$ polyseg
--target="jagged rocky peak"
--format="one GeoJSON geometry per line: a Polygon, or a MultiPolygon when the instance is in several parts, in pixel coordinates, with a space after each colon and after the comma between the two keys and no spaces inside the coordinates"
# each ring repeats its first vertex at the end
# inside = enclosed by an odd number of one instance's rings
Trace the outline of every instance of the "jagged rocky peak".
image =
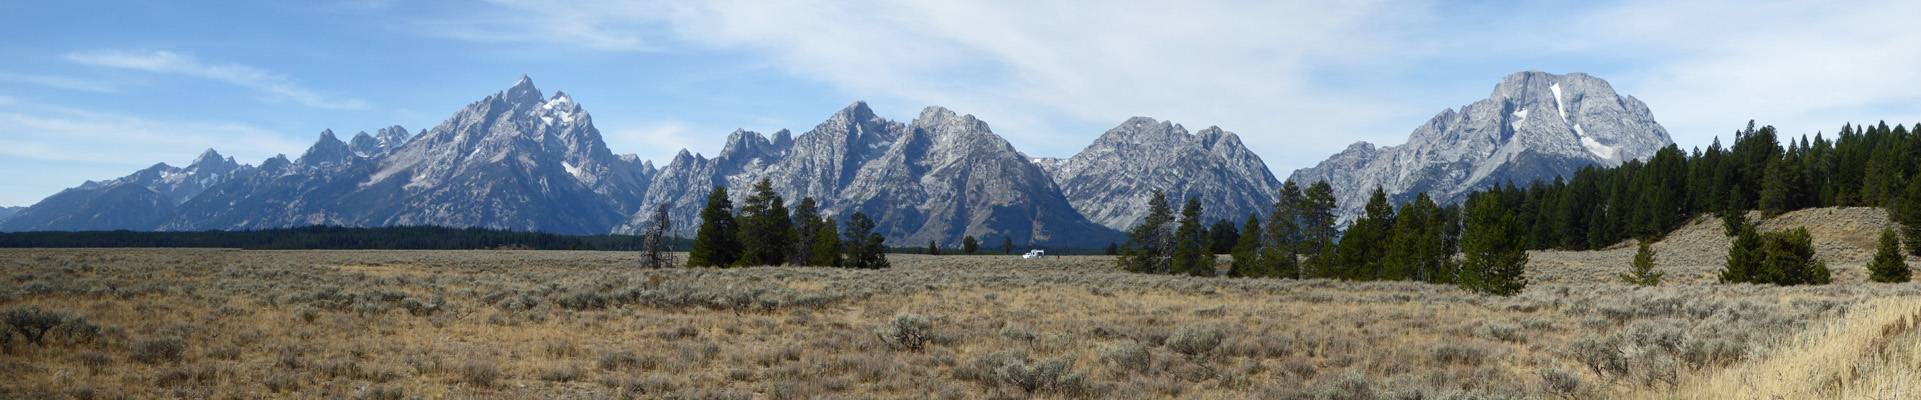
{"type": "Polygon", "coordinates": [[[223,163],[232,163],[232,158],[223,158],[215,149],[209,148],[199,155],[189,166],[204,166],[208,167],[217,166],[223,163]]]}
{"type": "Polygon", "coordinates": [[[1303,185],[1324,180],[1333,185],[1343,221],[1353,219],[1377,185],[1396,202],[1410,200],[1416,193],[1425,192],[1442,204],[1457,203],[1473,191],[1509,181],[1520,183],[1570,176],[1578,168],[1589,165],[1615,166],[1632,159],[1644,159],[1672,142],[1666,132],[1654,119],[1646,105],[1634,97],[1617,94],[1607,81],[1582,73],[1558,75],[1537,71],[1526,71],[1503,77],[1486,98],[1456,109],[1445,109],[1413,131],[1405,145],[1377,148],[1360,142],[1316,166],[1296,171],[1290,178],[1303,185]]]}
{"type": "Polygon", "coordinates": [[[1094,222],[1110,228],[1125,229],[1137,223],[1146,215],[1153,191],[1162,191],[1173,202],[1183,202],[1188,196],[1201,199],[1205,219],[1243,220],[1248,213],[1265,214],[1276,199],[1279,182],[1259,157],[1241,145],[1237,135],[1215,126],[1191,134],[1180,124],[1147,117],[1133,117],[1109,130],[1075,156],[1064,161],[1036,159],[1055,179],[1065,196],[1079,212],[1094,222]]]}
{"type": "Polygon", "coordinates": [[[365,158],[373,156],[382,152],[384,148],[378,139],[362,130],[349,140],[349,148],[356,156],[365,158]]]}
{"type": "Polygon", "coordinates": [[[292,163],[284,154],[278,154],[267,159],[262,162],[259,168],[262,171],[274,176],[287,172],[292,163]]]}
{"type": "Polygon", "coordinates": [[[536,88],[531,78],[523,74],[516,83],[503,93],[504,99],[511,103],[522,104],[530,104],[541,103],[543,100],[543,96],[540,90],[536,88]]]}
{"type": "MultiPolygon", "coordinates": [[[[380,142],[383,148],[390,149],[400,146],[410,141],[414,136],[409,133],[406,128],[398,125],[394,125],[377,131],[375,136],[380,142]]],[[[420,132],[425,134],[425,129],[420,132]]]]}
{"type": "Polygon", "coordinates": [[[345,164],[352,156],[352,151],[346,143],[339,140],[329,128],[321,133],[317,141],[295,162],[300,165],[311,166],[323,166],[345,164]]]}

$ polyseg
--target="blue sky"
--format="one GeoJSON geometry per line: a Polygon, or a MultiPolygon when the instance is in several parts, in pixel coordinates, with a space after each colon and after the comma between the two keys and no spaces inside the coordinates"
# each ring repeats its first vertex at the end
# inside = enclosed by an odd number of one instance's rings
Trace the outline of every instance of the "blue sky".
{"type": "Polygon", "coordinates": [[[1399,145],[1414,128],[1442,110],[1484,99],[1501,77],[1517,71],[1584,72],[1609,80],[1619,92],[1641,98],[1682,147],[1703,146],[1754,119],[1794,134],[1835,131],[1843,122],[1921,122],[1921,30],[1911,27],[1921,5],[1913,2],[1758,2],[1716,1],[1512,2],[1363,1],[1346,2],[1192,1],[1145,2],[921,1],[566,1],[412,2],[363,0],[334,2],[0,2],[0,92],[0,171],[0,205],[27,205],[86,180],[113,179],[160,161],[181,167],[209,147],[251,165],[280,152],[296,157],[326,128],[342,136],[397,124],[414,131],[434,126],[464,106],[530,75],[544,92],[566,91],[591,112],[613,151],[664,162],[682,148],[712,156],[732,129],[804,132],[853,101],[867,100],[881,116],[906,122],[931,104],[978,116],[1029,156],[1071,156],[1107,129],[1135,115],[1171,120],[1195,130],[1214,124],[1236,133],[1281,176],[1319,161],[1356,141],[1399,145]]]}

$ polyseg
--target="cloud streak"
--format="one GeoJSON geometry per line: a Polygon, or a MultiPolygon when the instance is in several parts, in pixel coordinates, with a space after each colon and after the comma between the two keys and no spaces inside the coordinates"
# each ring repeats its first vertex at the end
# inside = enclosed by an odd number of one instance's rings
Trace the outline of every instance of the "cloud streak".
{"type": "MultiPolygon", "coordinates": [[[[1619,92],[1644,100],[1683,147],[1699,146],[1754,119],[1796,133],[1832,130],[1844,122],[1921,120],[1921,74],[1921,32],[1889,16],[1921,14],[1921,3],[1894,1],[1829,2],[1701,0],[1489,5],[1403,0],[1322,3],[1234,1],[1057,3],[1010,0],[967,2],[774,0],[671,0],[643,5],[611,1],[567,2],[499,0],[503,14],[531,17],[495,20],[462,28],[591,51],[647,51],[654,60],[684,51],[754,54],[760,69],[827,84],[851,99],[865,99],[891,110],[941,104],[992,122],[996,131],[1034,155],[1069,156],[1106,128],[1136,114],[1236,131],[1282,175],[1313,164],[1358,139],[1392,146],[1437,112],[1483,99],[1503,75],[1520,71],[1587,72],[1611,81],[1619,92]]],[[[698,126],[737,123],[687,121],[698,126]]]]}
{"type": "Polygon", "coordinates": [[[316,108],[358,110],[367,108],[367,102],[357,99],[335,100],[299,85],[286,75],[241,64],[227,63],[205,63],[192,56],[168,51],[138,51],[98,50],[96,51],[69,53],[64,57],[69,61],[88,66],[137,70],[155,73],[180,75],[213,80],[254,89],[307,106],[316,108]]]}
{"type": "Polygon", "coordinates": [[[18,74],[6,72],[0,72],[0,82],[18,82],[54,88],[94,92],[116,92],[117,88],[111,85],[99,82],[59,76],[35,75],[18,74]]]}

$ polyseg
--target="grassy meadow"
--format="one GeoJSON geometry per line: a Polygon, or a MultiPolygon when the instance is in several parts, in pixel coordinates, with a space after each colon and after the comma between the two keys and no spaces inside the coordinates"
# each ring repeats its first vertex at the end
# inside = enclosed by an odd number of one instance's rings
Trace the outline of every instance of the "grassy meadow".
{"type": "MultiPolygon", "coordinates": [[[[1911,398],[1921,393],[1921,286],[1841,280],[1818,288],[1720,285],[1690,276],[1666,287],[1636,288],[1596,270],[1594,253],[1535,252],[1529,288],[1514,298],[1472,295],[1451,287],[1416,283],[1204,278],[1128,274],[1114,269],[1111,257],[1081,256],[1028,260],[1006,255],[889,256],[895,268],[874,271],[799,267],[637,270],[634,253],[557,251],[253,251],[210,249],[0,249],[0,311],[9,319],[48,326],[36,341],[20,330],[0,338],[0,398],[673,398],[698,399],[897,398],[1504,399],[1674,398],[1911,398]]],[[[1836,266],[1837,277],[1854,276],[1860,266],[1836,266]]]]}

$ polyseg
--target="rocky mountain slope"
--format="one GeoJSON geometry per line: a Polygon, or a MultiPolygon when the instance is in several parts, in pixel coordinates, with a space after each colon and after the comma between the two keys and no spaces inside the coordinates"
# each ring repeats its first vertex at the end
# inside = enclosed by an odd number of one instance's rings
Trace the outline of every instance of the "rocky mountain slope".
{"type": "Polygon", "coordinates": [[[0,218],[0,231],[151,229],[153,223],[173,208],[197,196],[209,188],[255,171],[253,167],[240,164],[209,149],[183,169],[160,163],[124,177],[108,181],[89,181],[80,186],[62,191],[32,206],[20,210],[11,217],[0,218]]]}
{"type": "MultiPolygon", "coordinates": [[[[721,153],[712,159],[683,152],[661,170],[640,210],[651,210],[656,204],[668,204],[677,224],[690,233],[708,190],[717,185],[727,186],[736,201],[744,199],[753,183],[767,178],[790,206],[809,196],[819,202],[823,215],[843,217],[857,211],[871,216],[890,245],[915,246],[931,241],[953,248],[967,235],[992,243],[1005,236],[1017,243],[1091,247],[1121,240],[1118,232],[1088,222],[1062,197],[1049,175],[973,116],[929,106],[912,123],[904,124],[877,117],[865,103],[854,103],[798,138],[783,129],[770,138],[756,132],[738,131],[730,134],[721,153]]],[[[646,215],[639,213],[614,231],[627,234],[643,229],[646,215]]]]}
{"type": "Polygon", "coordinates": [[[1108,131],[1079,153],[1066,160],[1047,158],[1033,160],[1051,174],[1064,195],[1077,210],[1094,222],[1113,229],[1124,230],[1141,221],[1148,211],[1148,203],[1154,190],[1162,190],[1176,207],[1190,197],[1200,197],[1206,222],[1224,218],[1237,224],[1252,212],[1265,218],[1278,198],[1281,184],[1258,156],[1243,146],[1237,135],[1212,126],[1192,135],[1181,125],[1144,117],[1135,117],[1108,131]]]}
{"type": "Polygon", "coordinates": [[[1520,184],[1569,175],[1587,165],[1616,166],[1628,160],[1645,158],[1673,142],[1643,103],[1631,96],[1618,95],[1605,80],[1580,73],[1561,75],[1530,71],[1506,76],[1486,99],[1455,109],[1446,109],[1415,130],[1404,145],[1378,148],[1366,142],[1357,143],[1316,166],[1296,171],[1288,178],[1303,185],[1325,180],[1334,187],[1343,222],[1356,217],[1374,188],[1381,186],[1395,203],[1411,200],[1414,195],[1424,191],[1441,204],[1458,203],[1473,191],[1510,181],[1520,184]]]}
{"type": "Polygon", "coordinates": [[[547,99],[524,75],[513,87],[471,104],[433,129],[411,138],[400,126],[383,129],[378,136],[359,134],[351,145],[324,131],[316,144],[292,164],[271,161],[262,165],[262,174],[241,179],[182,206],[155,228],[163,230],[250,229],[324,224],[354,226],[430,225],[540,231],[567,234],[604,234],[634,211],[653,170],[631,156],[615,156],[606,148],[588,113],[561,91],[547,99]]]}
{"type": "Polygon", "coordinates": [[[313,145],[296,159],[277,155],[252,168],[210,153],[185,170],[159,165],[118,180],[88,184],[58,194],[6,220],[0,230],[159,230],[258,229],[322,224],[348,226],[434,225],[539,231],[566,234],[632,233],[641,229],[641,211],[666,203],[684,236],[691,236],[707,192],[715,185],[729,186],[738,201],[758,179],[771,179],[790,205],[813,196],[825,215],[843,217],[857,210],[873,216],[891,245],[918,246],[931,240],[953,248],[968,234],[989,242],[1005,236],[1021,244],[1094,247],[1121,240],[1118,232],[1086,221],[1061,195],[1050,176],[976,118],[932,106],[908,125],[883,119],[858,102],[798,138],[783,130],[770,138],[754,132],[734,131],[720,155],[711,159],[684,151],[664,168],[608,150],[589,114],[563,92],[545,96],[524,76],[510,88],[472,103],[435,128],[413,135],[399,125],[341,140],[330,130],[321,132],[313,145]]]}

